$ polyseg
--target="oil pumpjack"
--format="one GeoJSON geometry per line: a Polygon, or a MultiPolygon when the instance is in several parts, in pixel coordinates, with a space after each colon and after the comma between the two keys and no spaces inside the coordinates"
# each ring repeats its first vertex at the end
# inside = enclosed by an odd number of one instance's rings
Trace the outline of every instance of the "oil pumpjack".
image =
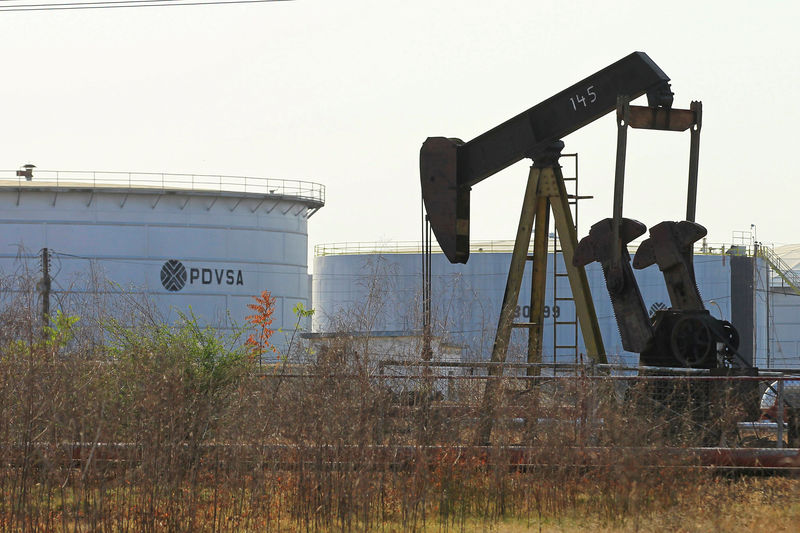
{"type": "MultiPolygon", "coordinates": [[[[456,138],[428,137],[420,150],[420,175],[423,201],[430,226],[443,252],[451,263],[466,263],[469,257],[471,187],[526,157],[532,160],[492,353],[491,362],[505,362],[512,326],[525,327],[529,330],[528,363],[540,362],[547,258],[548,217],[551,210],[561,239],[563,256],[587,355],[599,363],[606,363],[606,355],[584,267],[595,260],[601,264],[624,348],[640,354],[640,365],[668,367],[718,368],[748,366],[738,354],[738,336],[732,324],[716,319],[705,308],[696,285],[693,262],[693,244],[707,233],[695,220],[700,131],[702,123],[702,102],[692,102],[689,109],[673,109],[673,96],[667,75],[644,52],[634,52],[466,143],[456,138]],[[667,131],[691,131],[686,220],[661,222],[650,228],[649,238],[642,242],[632,262],[626,245],[648,231],[643,223],[622,217],[627,127],[667,131]],[[564,137],[616,109],[617,123],[617,150],[612,216],[593,225],[588,235],[578,242],[559,162],[564,137]],[[655,263],[663,274],[672,306],[649,316],[631,268],[642,269],[655,263]],[[533,232],[533,279],[530,323],[513,324],[513,318],[533,232]],[[646,94],[648,106],[630,106],[630,101],[646,94]]],[[[500,375],[500,365],[492,365],[489,374],[500,375]]],[[[487,399],[493,386],[487,384],[487,399]]]]}

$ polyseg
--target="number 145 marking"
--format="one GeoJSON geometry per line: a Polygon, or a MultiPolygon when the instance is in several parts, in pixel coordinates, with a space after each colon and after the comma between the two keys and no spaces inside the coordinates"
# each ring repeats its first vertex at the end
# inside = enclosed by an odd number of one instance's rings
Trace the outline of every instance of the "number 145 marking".
{"type": "Polygon", "coordinates": [[[570,97],[570,101],[572,105],[574,111],[577,111],[578,105],[582,104],[585,109],[590,104],[596,102],[597,96],[593,89],[595,87],[592,85],[587,87],[586,92],[586,96],[577,93],[574,97],[570,97]]]}

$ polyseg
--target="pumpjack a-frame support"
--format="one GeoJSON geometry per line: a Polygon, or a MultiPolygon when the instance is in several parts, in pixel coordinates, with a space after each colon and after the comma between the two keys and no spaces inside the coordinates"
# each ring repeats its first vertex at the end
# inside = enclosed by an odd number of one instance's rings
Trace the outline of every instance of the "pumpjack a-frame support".
{"type": "MultiPolygon", "coordinates": [[[[527,363],[541,363],[548,248],[548,215],[552,212],[557,232],[561,237],[563,258],[576,308],[576,314],[588,356],[599,363],[607,363],[604,346],[584,266],[573,266],[573,257],[578,241],[561,168],[558,162],[564,143],[559,141],[550,146],[548,150],[534,156],[527,183],[492,353],[488,372],[490,377],[487,381],[483,400],[482,419],[479,425],[476,442],[481,443],[489,442],[492,426],[494,398],[497,391],[497,377],[502,376],[502,363],[506,361],[512,327],[525,327],[529,329],[527,363]],[[531,300],[530,323],[514,323],[513,318],[519,296],[532,233],[533,241],[531,300]]],[[[539,370],[530,366],[526,374],[533,375],[539,370]]]]}
{"type": "MultiPolygon", "coordinates": [[[[561,237],[563,258],[575,304],[577,317],[588,356],[600,363],[607,363],[601,334],[584,267],[574,265],[572,260],[577,242],[577,236],[561,169],[558,160],[564,145],[560,142],[552,144],[548,151],[536,155],[530,169],[496,334],[491,357],[491,362],[500,363],[505,361],[513,326],[529,328],[528,363],[541,362],[544,309],[546,283],[548,230],[548,216],[551,210],[558,233],[561,237]],[[513,324],[513,318],[518,299],[532,233],[533,237],[533,271],[531,293],[531,322],[513,324]]],[[[491,374],[500,375],[499,365],[491,365],[491,374]]]]}

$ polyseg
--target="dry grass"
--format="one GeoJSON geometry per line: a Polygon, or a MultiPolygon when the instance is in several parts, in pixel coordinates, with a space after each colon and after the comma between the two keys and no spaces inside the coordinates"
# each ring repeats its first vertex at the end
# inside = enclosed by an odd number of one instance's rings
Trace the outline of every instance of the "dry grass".
{"type": "MultiPolygon", "coordinates": [[[[68,490],[47,496],[44,491],[35,491],[30,496],[39,499],[39,508],[26,520],[10,520],[7,514],[0,523],[2,530],[35,529],[53,530],[190,531],[298,531],[461,531],[465,532],[574,531],[623,532],[633,531],[734,532],[760,531],[795,532],[800,519],[800,481],[796,479],[774,478],[749,478],[737,479],[711,478],[687,483],[679,495],[645,502],[635,494],[637,487],[628,487],[622,497],[638,503],[633,507],[622,501],[619,494],[583,493],[565,505],[539,513],[529,503],[511,502],[505,516],[481,516],[477,514],[446,519],[439,514],[441,502],[430,502],[426,517],[421,514],[416,521],[403,514],[401,502],[383,502],[395,512],[387,512],[381,521],[365,520],[356,516],[327,523],[323,514],[306,522],[297,516],[297,486],[295,482],[266,481],[267,491],[257,496],[246,489],[239,491],[223,488],[212,482],[191,501],[185,500],[181,503],[164,498],[161,505],[152,505],[148,495],[139,493],[135,488],[106,488],[104,493],[82,491],[84,511],[75,511],[78,495],[68,490]],[[604,497],[616,500],[602,506],[587,501],[595,501],[604,497]],[[98,499],[106,499],[103,509],[92,510],[98,499]]],[[[536,486],[537,479],[526,480],[536,486]]]]}
{"type": "Polygon", "coordinates": [[[100,336],[62,319],[43,337],[33,312],[34,299],[21,297],[3,311],[0,332],[0,531],[367,531],[710,531],[779,529],[798,522],[798,480],[778,478],[725,479],[642,451],[664,446],[688,446],[731,438],[730,425],[741,413],[740,397],[727,391],[700,391],[715,396],[715,412],[699,411],[692,392],[678,387],[666,390],[657,408],[647,385],[621,394],[615,382],[579,380],[523,388],[508,380],[498,386],[491,446],[478,450],[461,447],[473,441],[485,385],[479,380],[458,381],[445,399],[436,394],[431,378],[386,381],[369,357],[368,338],[340,338],[318,353],[291,354],[305,364],[277,365],[264,376],[235,339],[221,339],[189,318],[177,328],[163,327],[146,312],[123,325],[108,319],[100,336]],[[607,450],[600,467],[588,451],[607,450]]]}
{"type": "Polygon", "coordinates": [[[525,531],[559,532],[566,533],[590,531],[602,533],[653,532],[665,531],[690,533],[721,532],[737,533],[769,531],[790,533],[797,531],[800,523],[800,479],[774,478],[745,478],[737,479],[713,478],[694,485],[689,492],[678,498],[677,504],[667,507],[654,507],[645,512],[621,516],[613,520],[602,520],[595,516],[587,516],[577,509],[570,513],[538,522],[515,520],[488,525],[476,524],[464,531],[493,531],[499,533],[513,533],[525,531]]]}

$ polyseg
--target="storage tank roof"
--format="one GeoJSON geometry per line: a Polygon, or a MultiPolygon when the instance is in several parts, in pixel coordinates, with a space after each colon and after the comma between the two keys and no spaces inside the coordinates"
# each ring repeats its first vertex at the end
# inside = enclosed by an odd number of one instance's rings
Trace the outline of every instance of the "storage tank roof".
{"type": "Polygon", "coordinates": [[[90,190],[113,192],[140,193],[167,192],[175,194],[188,194],[236,196],[266,196],[290,199],[307,203],[309,207],[317,209],[325,204],[325,186],[318,183],[300,180],[237,176],[191,174],[125,172],[37,170],[26,175],[25,171],[7,170],[0,170],[0,189],[29,190],[90,190]]]}
{"type": "Polygon", "coordinates": [[[785,245],[775,246],[774,251],[792,270],[796,271],[800,270],[800,244],[787,244],[785,245]]]}

